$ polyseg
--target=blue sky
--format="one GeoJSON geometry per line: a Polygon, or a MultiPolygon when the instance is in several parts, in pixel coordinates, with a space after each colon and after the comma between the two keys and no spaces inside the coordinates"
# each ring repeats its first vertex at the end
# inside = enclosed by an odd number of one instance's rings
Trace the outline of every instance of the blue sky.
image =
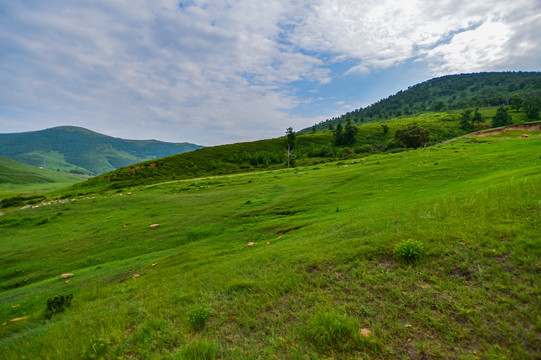
{"type": "Polygon", "coordinates": [[[354,0],[273,0],[202,0],[178,1],[160,0],[16,1],[0,0],[0,133],[31,131],[62,125],[80,126],[115,137],[183,142],[213,145],[281,136],[290,125],[297,131],[318,122],[370,104],[420,82],[442,75],[486,71],[541,71],[541,1],[523,0],[510,1],[492,0],[488,1],[354,0]]]}

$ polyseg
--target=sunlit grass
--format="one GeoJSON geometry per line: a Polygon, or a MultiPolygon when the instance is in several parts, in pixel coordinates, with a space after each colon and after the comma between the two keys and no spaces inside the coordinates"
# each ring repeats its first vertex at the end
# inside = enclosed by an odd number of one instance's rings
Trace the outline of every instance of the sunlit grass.
{"type": "Polygon", "coordinates": [[[541,199],[541,166],[539,133],[525,140],[512,134],[483,138],[483,144],[467,139],[426,149],[386,155],[376,155],[346,163],[204,179],[178,181],[78,197],[66,203],[25,210],[10,209],[1,217],[0,322],[28,315],[27,319],[0,327],[0,358],[91,358],[99,353],[106,358],[196,358],[200,355],[227,359],[252,358],[400,358],[418,357],[469,358],[480,357],[537,358],[541,353],[537,337],[541,327],[539,275],[541,199]],[[392,250],[404,239],[417,239],[423,243],[423,258],[412,266],[397,260],[392,250]],[[71,307],[47,320],[43,316],[48,296],[74,293],[71,307]],[[188,317],[193,308],[209,309],[210,316],[204,327],[195,332],[188,317]],[[75,273],[67,285],[59,274],[75,273]],[[361,335],[361,328],[370,330],[369,338],[361,335]]]}

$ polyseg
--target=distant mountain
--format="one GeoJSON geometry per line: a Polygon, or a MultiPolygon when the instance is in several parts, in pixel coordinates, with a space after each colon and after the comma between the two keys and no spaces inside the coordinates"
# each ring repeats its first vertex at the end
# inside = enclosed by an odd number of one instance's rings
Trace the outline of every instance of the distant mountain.
{"type": "Polygon", "coordinates": [[[152,140],[127,140],[103,135],[80,127],[62,126],[39,131],[7,134],[0,134],[0,155],[29,165],[67,172],[87,174],[100,174],[136,163],[194,150],[203,147],[189,143],[171,143],[152,140]]]}
{"type": "Polygon", "coordinates": [[[435,78],[408,88],[366,107],[355,110],[334,118],[328,119],[303,130],[299,133],[304,133],[324,131],[334,128],[339,122],[344,123],[349,119],[353,124],[389,119],[400,116],[411,115],[432,111],[438,111],[455,110],[478,107],[490,107],[502,105],[509,105],[513,97],[519,97],[524,99],[530,96],[541,96],[541,72],[495,72],[491,73],[482,73],[451,75],[435,78]]]}

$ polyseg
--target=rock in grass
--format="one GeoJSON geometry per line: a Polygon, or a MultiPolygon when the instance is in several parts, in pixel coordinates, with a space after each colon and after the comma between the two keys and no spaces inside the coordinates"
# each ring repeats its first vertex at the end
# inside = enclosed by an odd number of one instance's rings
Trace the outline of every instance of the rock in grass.
{"type": "Polygon", "coordinates": [[[370,330],[366,328],[362,328],[361,331],[361,336],[366,337],[364,338],[368,338],[370,336],[371,332],[370,330]]]}
{"type": "Polygon", "coordinates": [[[61,279],[63,279],[71,277],[75,274],[71,273],[64,273],[66,274],[61,274],[61,279]]]}
{"type": "Polygon", "coordinates": [[[256,243],[254,242],[250,242],[246,245],[248,246],[252,246],[256,243]]]}
{"type": "Polygon", "coordinates": [[[138,274],[134,274],[136,275],[133,275],[134,280],[135,279],[140,277],[140,275],[138,274]]]}
{"type": "Polygon", "coordinates": [[[150,228],[154,228],[159,226],[159,224],[152,224],[151,223],[150,228]]]}

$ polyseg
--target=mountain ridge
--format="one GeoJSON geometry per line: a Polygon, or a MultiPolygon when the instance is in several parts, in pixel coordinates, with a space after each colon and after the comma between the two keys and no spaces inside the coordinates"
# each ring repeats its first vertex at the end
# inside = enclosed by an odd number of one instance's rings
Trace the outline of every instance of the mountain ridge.
{"type": "Polygon", "coordinates": [[[26,132],[0,134],[0,155],[29,165],[45,167],[61,171],[94,175],[103,173],[136,163],[194,150],[203,147],[197,144],[187,143],[173,143],[154,140],[132,140],[108,136],[85,128],[74,126],[59,126],[41,130],[26,132]]]}

